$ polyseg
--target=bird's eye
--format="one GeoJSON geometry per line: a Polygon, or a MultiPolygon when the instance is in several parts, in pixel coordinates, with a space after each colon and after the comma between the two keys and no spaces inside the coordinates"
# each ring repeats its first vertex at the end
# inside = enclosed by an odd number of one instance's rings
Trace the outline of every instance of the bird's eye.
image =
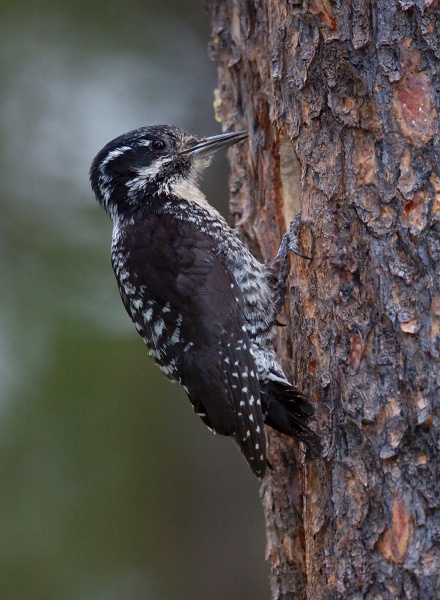
{"type": "Polygon", "coordinates": [[[150,144],[150,148],[155,152],[159,153],[166,152],[168,149],[169,145],[165,140],[160,138],[157,138],[152,140],[150,144]]]}

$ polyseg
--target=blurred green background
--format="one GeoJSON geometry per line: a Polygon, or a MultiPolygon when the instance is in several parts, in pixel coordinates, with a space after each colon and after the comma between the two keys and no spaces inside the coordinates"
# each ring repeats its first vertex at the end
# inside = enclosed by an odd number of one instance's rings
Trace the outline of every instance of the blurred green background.
{"type": "MultiPolygon", "coordinates": [[[[87,172],[93,156],[110,139],[130,129],[149,124],[171,123],[204,135],[221,132],[211,109],[216,81],[215,66],[208,60],[209,23],[201,1],[64,1],[2,2],[0,25],[0,149],[1,153],[0,236],[0,600],[190,600],[267,599],[269,595],[264,554],[264,524],[257,483],[230,440],[212,436],[197,418],[179,387],[171,385],[149,361],[145,348],[124,311],[109,262],[111,223],[92,197],[87,172]]],[[[225,157],[218,157],[203,182],[211,200],[227,213],[227,167],[225,157]]]]}

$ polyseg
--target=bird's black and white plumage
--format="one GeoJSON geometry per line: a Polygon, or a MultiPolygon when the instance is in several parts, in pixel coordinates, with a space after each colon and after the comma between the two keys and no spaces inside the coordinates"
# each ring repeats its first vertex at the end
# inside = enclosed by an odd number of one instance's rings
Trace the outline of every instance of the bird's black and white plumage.
{"type": "Polygon", "coordinates": [[[124,305],[156,363],[169,378],[182,384],[196,412],[207,426],[217,433],[230,436],[235,440],[255,474],[262,478],[267,464],[264,422],[282,433],[296,436],[315,452],[319,451],[319,439],[307,426],[307,420],[314,412],[305,397],[289,382],[278,362],[272,345],[277,311],[273,281],[274,269],[285,259],[286,247],[270,267],[259,263],[242,244],[236,233],[207,201],[197,185],[198,176],[209,165],[213,152],[247,138],[246,131],[204,138],[198,138],[171,126],[144,127],[120,136],[105,146],[94,159],[90,172],[92,187],[98,200],[113,220],[112,263],[124,305]]]}

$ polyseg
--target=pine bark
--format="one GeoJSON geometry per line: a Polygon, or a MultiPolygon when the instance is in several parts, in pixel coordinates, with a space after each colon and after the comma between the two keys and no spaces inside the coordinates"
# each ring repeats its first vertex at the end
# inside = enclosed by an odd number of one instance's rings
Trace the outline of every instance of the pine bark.
{"type": "Polygon", "coordinates": [[[439,405],[440,401],[440,276],[439,75],[440,35],[438,2],[407,0],[333,2],[328,0],[209,0],[212,27],[211,55],[218,65],[219,81],[216,110],[225,130],[249,129],[249,143],[232,149],[231,214],[250,248],[264,260],[275,256],[281,236],[298,209],[302,208],[301,245],[311,261],[292,256],[284,327],[279,336],[279,356],[297,384],[309,394],[316,407],[315,429],[322,437],[324,452],[320,459],[307,458],[295,442],[269,430],[271,471],[261,486],[266,519],[272,599],[431,599],[440,597],[439,405]]]}

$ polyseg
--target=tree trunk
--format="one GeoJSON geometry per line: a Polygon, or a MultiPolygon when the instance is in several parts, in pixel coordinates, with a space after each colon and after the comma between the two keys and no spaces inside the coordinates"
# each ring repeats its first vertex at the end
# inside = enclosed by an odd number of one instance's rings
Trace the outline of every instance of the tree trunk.
{"type": "Polygon", "coordinates": [[[209,0],[213,31],[211,53],[219,69],[219,92],[216,102],[217,114],[226,130],[248,128],[251,141],[232,150],[231,212],[249,247],[264,260],[275,256],[282,234],[298,209],[302,207],[301,246],[311,261],[292,256],[284,327],[279,336],[279,355],[298,386],[308,392],[316,407],[315,429],[322,436],[324,451],[319,459],[306,458],[295,442],[269,430],[270,460],[274,467],[261,486],[267,526],[267,547],[273,599],[440,598],[440,504],[438,483],[439,427],[440,271],[439,82],[437,70],[440,48],[438,3],[427,0],[353,0],[349,2],[282,0],[209,0]]]}

